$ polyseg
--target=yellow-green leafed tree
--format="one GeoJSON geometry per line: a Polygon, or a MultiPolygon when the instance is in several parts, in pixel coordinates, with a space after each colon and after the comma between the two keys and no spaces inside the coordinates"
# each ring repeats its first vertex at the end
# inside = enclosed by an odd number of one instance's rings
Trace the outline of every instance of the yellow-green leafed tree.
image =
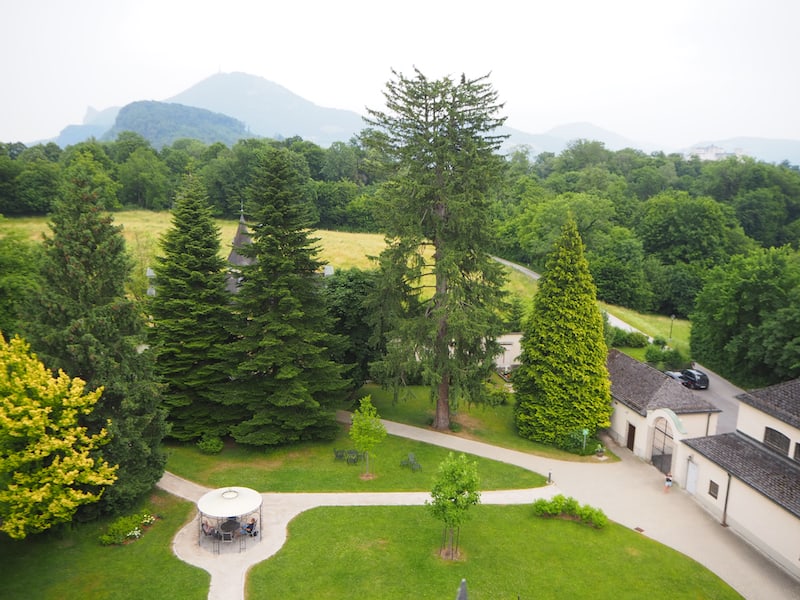
{"type": "Polygon", "coordinates": [[[96,450],[109,440],[105,428],[95,435],[89,435],[86,428],[80,425],[81,416],[91,413],[103,390],[84,393],[85,382],[78,378],[71,378],[62,371],[55,378],[30,350],[29,345],[17,336],[8,343],[0,333],[0,529],[16,540],[46,530],[56,524],[70,521],[79,506],[99,500],[104,487],[113,484],[117,467],[97,458],[96,450]]]}

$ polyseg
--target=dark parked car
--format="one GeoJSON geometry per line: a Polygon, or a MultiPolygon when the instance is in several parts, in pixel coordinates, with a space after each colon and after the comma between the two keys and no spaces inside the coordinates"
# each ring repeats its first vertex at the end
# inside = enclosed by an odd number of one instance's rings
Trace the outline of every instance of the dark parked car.
{"type": "Polygon", "coordinates": [[[705,373],[696,369],[686,369],[681,371],[681,380],[684,385],[692,389],[707,389],[709,386],[709,378],[705,373]]]}

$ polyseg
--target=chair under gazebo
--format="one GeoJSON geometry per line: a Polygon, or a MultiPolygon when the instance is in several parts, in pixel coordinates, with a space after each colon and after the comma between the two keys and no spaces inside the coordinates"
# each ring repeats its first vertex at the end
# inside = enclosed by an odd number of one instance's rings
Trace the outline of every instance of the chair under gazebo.
{"type": "Polygon", "coordinates": [[[204,539],[210,539],[214,552],[219,552],[221,544],[238,542],[240,552],[246,548],[247,538],[257,538],[261,535],[262,513],[262,497],[260,493],[249,488],[230,486],[213,490],[205,494],[198,500],[197,505],[199,513],[199,533],[198,544],[202,544],[204,539]],[[251,519],[256,519],[254,526],[250,532],[241,533],[251,519]]]}

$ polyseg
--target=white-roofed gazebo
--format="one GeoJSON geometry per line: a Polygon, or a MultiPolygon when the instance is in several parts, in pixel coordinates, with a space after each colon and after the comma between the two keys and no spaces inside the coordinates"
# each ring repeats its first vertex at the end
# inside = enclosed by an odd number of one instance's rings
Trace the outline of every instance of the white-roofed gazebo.
{"type": "MultiPolygon", "coordinates": [[[[213,490],[205,494],[198,500],[197,505],[200,515],[200,541],[210,535],[204,528],[205,523],[211,525],[216,533],[212,536],[212,540],[232,541],[243,525],[250,518],[257,516],[256,531],[259,531],[262,521],[262,495],[251,488],[230,486],[213,490]]],[[[239,535],[241,550],[248,535],[239,535]]]]}

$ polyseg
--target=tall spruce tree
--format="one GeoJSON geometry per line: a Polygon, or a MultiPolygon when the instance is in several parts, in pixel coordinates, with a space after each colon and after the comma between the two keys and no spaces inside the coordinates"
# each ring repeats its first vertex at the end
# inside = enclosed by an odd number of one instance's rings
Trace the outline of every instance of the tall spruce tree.
{"type": "Polygon", "coordinates": [[[596,289],[592,280],[575,220],[570,217],[563,227],[560,238],[546,260],[546,268],[539,282],[539,289],[533,300],[530,316],[523,330],[521,365],[514,373],[513,380],[517,401],[515,419],[521,437],[549,444],[564,445],[569,436],[586,428],[593,435],[598,429],[609,426],[611,411],[610,382],[606,364],[607,348],[604,337],[603,317],[596,300],[596,289]]]}
{"type": "Polygon", "coordinates": [[[81,420],[93,436],[106,427],[111,441],[99,451],[110,465],[119,465],[116,484],[106,489],[98,506],[102,511],[118,511],[129,507],[158,481],[164,471],[165,457],[160,447],[166,426],[153,370],[153,353],[146,349],[144,319],[138,308],[126,294],[125,286],[132,269],[120,227],[113,224],[113,218],[100,207],[109,203],[109,187],[102,182],[109,181],[102,168],[88,153],[79,153],[65,170],[61,197],[55,202],[50,225],[52,237],[45,237],[41,294],[32,302],[27,337],[42,360],[53,370],[61,369],[70,376],[84,379],[87,390],[104,389],[95,409],[81,420]]]}
{"type": "Polygon", "coordinates": [[[305,439],[331,438],[336,430],[332,407],[336,392],[344,387],[341,370],[329,357],[329,348],[334,341],[330,332],[332,324],[320,289],[322,264],[317,257],[318,249],[309,232],[310,220],[305,191],[306,181],[289,150],[281,148],[266,148],[257,155],[258,167],[247,192],[246,214],[250,215],[252,243],[238,249],[239,253],[253,260],[252,264],[242,266],[242,278],[235,298],[233,331],[236,337],[229,350],[233,379],[222,395],[223,401],[242,414],[242,420],[230,430],[237,442],[259,446],[273,445],[305,439]]]}
{"type": "Polygon", "coordinates": [[[371,128],[362,135],[365,146],[382,156],[393,177],[381,190],[382,202],[380,212],[388,246],[379,259],[382,276],[379,305],[387,348],[386,357],[375,365],[377,377],[396,384],[415,371],[421,374],[436,400],[435,429],[446,430],[450,424],[450,407],[460,399],[481,401],[484,381],[489,375],[499,348],[495,341],[500,331],[504,276],[500,266],[488,255],[492,228],[487,226],[490,190],[501,180],[503,161],[497,153],[504,136],[493,133],[505,120],[496,116],[502,106],[486,78],[430,81],[418,69],[413,79],[394,72],[396,79],[387,83],[385,93],[387,111],[368,110],[371,128]]]}
{"type": "Polygon", "coordinates": [[[177,195],[172,215],[172,226],[164,235],[161,242],[164,255],[156,258],[154,269],[156,276],[156,294],[150,303],[153,325],[151,332],[156,359],[156,371],[165,387],[163,394],[171,436],[180,440],[188,440],[205,436],[221,436],[227,434],[237,415],[221,409],[216,395],[222,383],[229,380],[224,358],[224,349],[228,341],[231,295],[226,288],[226,262],[220,256],[220,232],[213,220],[205,189],[198,177],[188,174],[177,195]]]}

